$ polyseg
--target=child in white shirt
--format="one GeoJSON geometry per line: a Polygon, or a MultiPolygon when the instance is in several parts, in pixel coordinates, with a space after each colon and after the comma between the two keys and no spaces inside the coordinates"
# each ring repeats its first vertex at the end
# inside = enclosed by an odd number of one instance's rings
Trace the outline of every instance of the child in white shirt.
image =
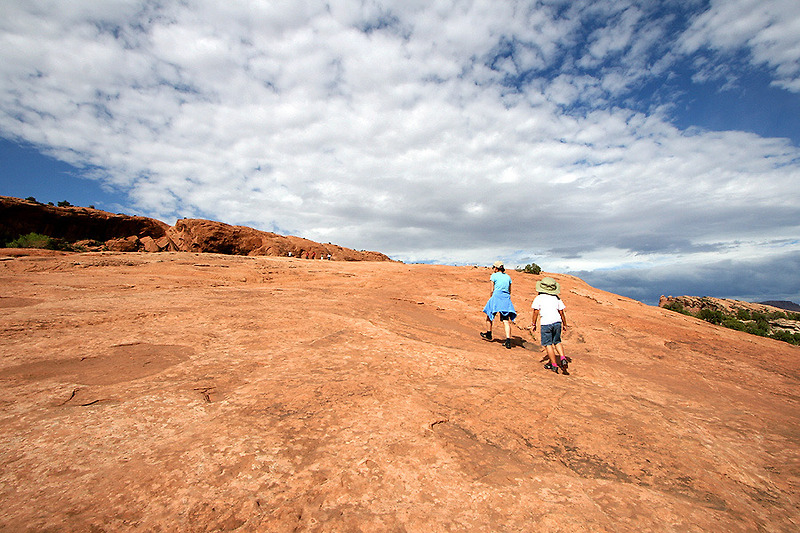
{"type": "Polygon", "coordinates": [[[545,367],[557,373],[560,367],[563,374],[568,375],[568,360],[565,356],[561,342],[561,332],[567,328],[567,322],[565,314],[565,305],[558,296],[561,290],[560,285],[552,278],[546,277],[536,283],[536,288],[539,293],[533,301],[532,331],[536,330],[537,318],[540,322],[541,344],[545,349],[550,361],[545,367]],[[557,362],[556,355],[561,358],[557,362]]]}

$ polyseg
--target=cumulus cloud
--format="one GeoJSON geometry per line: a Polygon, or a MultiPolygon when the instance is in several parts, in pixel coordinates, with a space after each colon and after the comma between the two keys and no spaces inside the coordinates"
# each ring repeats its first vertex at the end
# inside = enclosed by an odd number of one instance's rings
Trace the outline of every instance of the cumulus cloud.
{"type": "MultiPolygon", "coordinates": [[[[719,51],[734,53],[742,49],[746,50],[752,63],[767,65],[775,70],[774,84],[794,92],[800,92],[800,3],[793,0],[739,0],[732,2],[721,0],[712,0],[710,8],[696,17],[681,39],[680,46],[687,52],[695,52],[704,47],[719,51]]],[[[713,65],[697,73],[707,75],[716,68],[717,72],[728,70],[713,65]]]]}
{"type": "Polygon", "coordinates": [[[669,114],[671,93],[662,91],[658,100],[639,100],[640,89],[678,75],[671,67],[685,61],[706,65],[690,74],[707,75],[715,68],[730,73],[726,55],[744,49],[754,64],[772,68],[776,85],[797,91],[798,10],[796,2],[715,1],[703,12],[703,2],[563,1],[532,2],[440,1],[222,2],[199,0],[165,4],[130,0],[97,2],[6,1],[0,28],[0,132],[3,137],[28,141],[127,195],[131,209],[163,220],[199,216],[384,252],[406,261],[487,263],[502,255],[508,264],[536,262],[548,269],[590,270],[635,263],[638,268],[691,258],[738,260],[753,250],[739,243],[768,242],[798,234],[800,203],[794,193],[800,170],[800,151],[792,140],[760,136],[750,132],[676,128],[669,114]]]}

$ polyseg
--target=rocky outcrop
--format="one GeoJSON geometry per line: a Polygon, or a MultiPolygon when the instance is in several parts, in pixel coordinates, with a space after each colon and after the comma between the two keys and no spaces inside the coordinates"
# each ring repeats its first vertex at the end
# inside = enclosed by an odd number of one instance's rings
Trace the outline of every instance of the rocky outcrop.
{"type": "Polygon", "coordinates": [[[242,255],[286,256],[314,259],[325,259],[351,261],[391,261],[389,257],[379,252],[354,250],[329,243],[323,244],[299,237],[285,236],[244,226],[235,226],[215,221],[196,219],[181,219],[173,226],[151,218],[110,213],[92,208],[44,205],[35,201],[0,196],[0,237],[7,241],[31,233],[37,233],[65,240],[83,249],[92,251],[105,250],[121,252],[154,252],[177,251],[203,252],[242,255]]]}
{"type": "MultiPolygon", "coordinates": [[[[800,321],[794,319],[797,314],[781,308],[761,303],[755,303],[710,297],[682,296],[665,296],[661,295],[659,303],[659,307],[680,311],[703,318],[703,310],[718,313],[717,317],[726,317],[739,321],[743,324],[751,324],[757,321],[752,318],[754,314],[766,324],[765,328],[771,333],[781,330],[793,334],[800,333],[800,321]]],[[[713,320],[714,315],[705,315],[713,320]]]]}
{"type": "Polygon", "coordinates": [[[184,251],[221,253],[231,255],[288,256],[311,259],[324,259],[354,261],[388,261],[389,257],[378,252],[358,251],[331,244],[323,244],[299,237],[285,236],[248,227],[230,225],[219,222],[200,219],[183,219],[167,230],[167,235],[177,250],[184,251]]]}
{"type": "Polygon", "coordinates": [[[693,296],[667,296],[661,295],[658,306],[663,308],[677,305],[694,314],[696,314],[704,309],[719,311],[730,316],[736,316],[739,310],[745,310],[750,312],[767,313],[784,312],[784,310],[776,307],[759,303],[754,303],[735,300],[718,298],[705,296],[701,297],[693,296]]]}
{"type": "Polygon", "coordinates": [[[110,240],[134,236],[138,238],[147,237],[158,239],[164,237],[169,226],[165,223],[151,218],[111,213],[91,208],[70,206],[62,207],[42,204],[34,201],[0,196],[0,236],[10,239],[30,233],[37,233],[74,242],[85,240],[105,242],[110,240]]]}

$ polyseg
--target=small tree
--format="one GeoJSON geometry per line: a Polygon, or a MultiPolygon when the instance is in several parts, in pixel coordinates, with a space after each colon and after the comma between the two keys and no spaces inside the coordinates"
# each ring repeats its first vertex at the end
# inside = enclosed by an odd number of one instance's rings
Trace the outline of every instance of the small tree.
{"type": "Polygon", "coordinates": [[[537,264],[533,263],[526,265],[522,271],[522,272],[537,275],[541,273],[541,269],[537,264]]]}
{"type": "Polygon", "coordinates": [[[72,204],[69,202],[65,200],[63,201],[59,201],[57,205],[59,206],[57,207],[72,207],[72,204]]]}
{"type": "Polygon", "coordinates": [[[714,310],[706,308],[700,310],[698,317],[710,323],[718,325],[722,324],[723,319],[724,317],[723,313],[718,310],[714,310]]]}

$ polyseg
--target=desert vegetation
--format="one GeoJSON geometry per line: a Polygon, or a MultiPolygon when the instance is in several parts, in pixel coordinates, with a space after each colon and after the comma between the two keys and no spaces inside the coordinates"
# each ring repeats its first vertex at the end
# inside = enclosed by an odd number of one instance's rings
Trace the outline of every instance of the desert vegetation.
{"type": "Polygon", "coordinates": [[[679,301],[673,301],[661,306],[665,309],[701,319],[707,322],[724,327],[786,342],[796,345],[800,345],[800,335],[775,326],[776,321],[782,319],[800,322],[800,313],[783,312],[779,311],[771,312],[762,312],[741,308],[735,310],[735,314],[718,309],[703,308],[696,312],[688,309],[679,301]]]}
{"type": "Polygon", "coordinates": [[[27,234],[18,236],[17,238],[5,242],[5,248],[31,248],[55,250],[66,251],[84,251],[82,247],[69,243],[64,239],[52,237],[38,233],[32,232],[27,234]]]}
{"type": "Polygon", "coordinates": [[[540,266],[535,263],[527,264],[524,268],[516,269],[520,272],[537,275],[541,273],[541,269],[540,266]]]}

